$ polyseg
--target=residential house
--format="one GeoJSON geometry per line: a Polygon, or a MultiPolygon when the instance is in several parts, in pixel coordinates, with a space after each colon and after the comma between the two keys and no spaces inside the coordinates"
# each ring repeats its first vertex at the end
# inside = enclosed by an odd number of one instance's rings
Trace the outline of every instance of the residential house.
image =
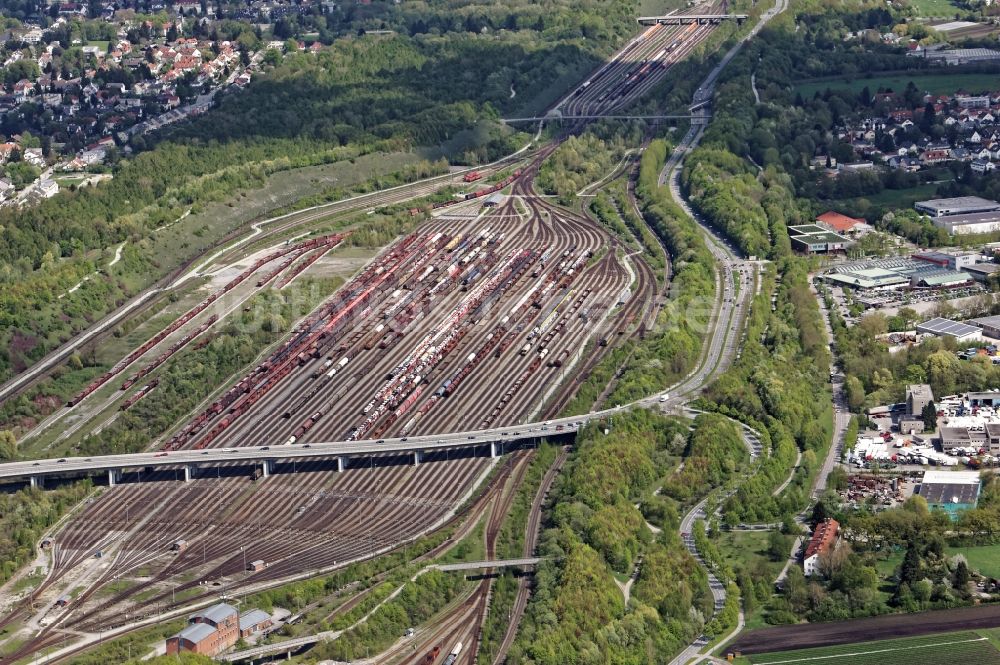
{"type": "Polygon", "coordinates": [[[981,158],[973,160],[970,164],[970,167],[973,172],[980,174],[985,174],[993,172],[996,168],[996,165],[992,162],[981,158]]]}
{"type": "Polygon", "coordinates": [[[839,524],[835,519],[827,518],[817,525],[806,548],[803,561],[804,576],[811,577],[819,572],[819,560],[822,555],[831,550],[836,546],[839,524]]]}

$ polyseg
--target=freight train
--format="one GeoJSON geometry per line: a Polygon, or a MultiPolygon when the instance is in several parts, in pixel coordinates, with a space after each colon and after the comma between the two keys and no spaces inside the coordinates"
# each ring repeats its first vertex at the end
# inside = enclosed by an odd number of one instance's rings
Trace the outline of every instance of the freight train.
{"type": "Polygon", "coordinates": [[[342,241],[349,234],[341,233],[312,239],[274,252],[258,260],[219,290],[212,294],[149,340],[91,383],[79,393],[67,402],[67,407],[73,407],[102,386],[175,331],[206,309],[219,298],[233,289],[266,264],[290,253],[299,253],[327,245],[334,245],[342,241]]]}
{"type": "MultiPolygon", "coordinates": [[[[499,191],[505,188],[511,184],[521,175],[522,171],[518,168],[513,174],[493,185],[465,195],[459,198],[433,203],[429,209],[438,209],[450,206],[462,202],[484,197],[499,191]]],[[[427,210],[426,206],[425,208],[411,208],[409,211],[411,215],[417,215],[427,210]]]]}
{"type": "Polygon", "coordinates": [[[158,384],[160,380],[157,376],[148,384],[144,386],[135,394],[122,403],[120,407],[120,411],[125,411],[152,391],[158,384]]]}

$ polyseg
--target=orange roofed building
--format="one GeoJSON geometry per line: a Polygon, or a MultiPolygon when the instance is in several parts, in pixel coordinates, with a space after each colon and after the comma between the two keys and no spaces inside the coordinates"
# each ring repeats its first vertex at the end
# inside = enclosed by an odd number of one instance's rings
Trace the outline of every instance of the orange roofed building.
{"type": "Polygon", "coordinates": [[[820,555],[830,550],[835,546],[840,524],[832,518],[828,518],[816,526],[805,552],[803,563],[804,573],[807,577],[816,574],[820,555]]]}
{"type": "Polygon", "coordinates": [[[817,222],[827,227],[832,231],[843,234],[851,234],[862,233],[871,229],[864,219],[853,218],[833,211],[829,211],[819,215],[816,219],[817,222]]]}

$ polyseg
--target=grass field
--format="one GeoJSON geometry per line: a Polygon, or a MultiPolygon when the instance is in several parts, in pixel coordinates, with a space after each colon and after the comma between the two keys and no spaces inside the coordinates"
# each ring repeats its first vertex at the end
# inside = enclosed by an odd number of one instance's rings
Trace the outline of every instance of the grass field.
{"type": "Polygon", "coordinates": [[[805,98],[809,98],[817,92],[821,93],[827,89],[834,90],[848,90],[859,93],[866,85],[873,94],[881,88],[902,92],[911,80],[919,90],[935,94],[951,94],[961,89],[971,92],[993,91],[999,86],[997,74],[981,73],[962,74],[901,74],[886,76],[874,76],[870,78],[844,78],[808,81],[802,83],[795,89],[805,98]]]}
{"type": "Polygon", "coordinates": [[[987,635],[978,631],[968,631],[880,641],[753,655],[746,658],[752,665],[773,665],[799,663],[821,663],[831,665],[936,665],[946,663],[974,663],[978,665],[1000,665],[1000,653],[987,635]]]}
{"type": "Polygon", "coordinates": [[[958,8],[953,3],[948,0],[911,0],[909,4],[918,12],[920,16],[929,17],[953,17],[958,8]]]}
{"type": "Polygon", "coordinates": [[[958,554],[962,554],[966,559],[970,568],[988,576],[1000,578],[1000,545],[991,545],[989,546],[983,546],[952,548],[946,548],[946,554],[950,556],[958,554]]]}
{"type": "Polygon", "coordinates": [[[856,212],[863,198],[871,206],[883,206],[889,208],[907,209],[912,207],[914,202],[934,198],[937,190],[938,184],[928,183],[905,189],[885,189],[877,194],[854,198],[833,200],[829,202],[835,206],[845,206],[856,212]]]}

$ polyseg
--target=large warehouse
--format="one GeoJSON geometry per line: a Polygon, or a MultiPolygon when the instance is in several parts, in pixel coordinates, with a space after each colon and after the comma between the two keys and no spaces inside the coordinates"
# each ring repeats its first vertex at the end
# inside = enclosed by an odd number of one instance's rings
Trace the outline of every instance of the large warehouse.
{"type": "Polygon", "coordinates": [[[844,286],[859,289],[884,289],[906,287],[941,288],[959,286],[973,282],[971,275],[963,271],[952,270],[925,260],[898,257],[857,261],[843,264],[823,276],[826,280],[844,286]]]}
{"type": "Polygon", "coordinates": [[[951,235],[960,235],[990,233],[1000,230],[1000,211],[983,212],[951,215],[931,218],[934,225],[945,230],[951,235]]]}
{"type": "Polygon", "coordinates": [[[959,197],[919,201],[914,204],[916,210],[932,217],[940,217],[954,215],[962,215],[1000,211],[1000,203],[975,196],[963,196],[959,197]]]}

